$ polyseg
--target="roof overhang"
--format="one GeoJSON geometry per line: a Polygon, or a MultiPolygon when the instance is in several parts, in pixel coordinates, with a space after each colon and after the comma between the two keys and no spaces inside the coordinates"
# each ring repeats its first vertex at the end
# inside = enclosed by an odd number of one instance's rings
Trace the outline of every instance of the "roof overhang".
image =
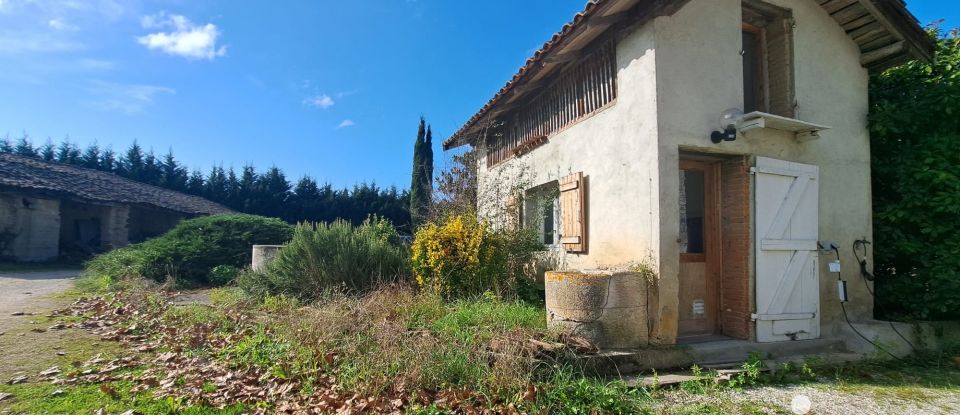
{"type": "MultiPolygon", "coordinates": [[[[585,48],[602,35],[614,28],[636,27],[655,17],[672,15],[690,0],[593,0],[578,14],[538,50],[494,96],[454,134],[443,142],[443,149],[448,150],[475,142],[497,120],[497,116],[522,104],[525,97],[543,87],[550,81],[548,76],[561,70],[584,55],[585,48]]],[[[907,9],[904,0],[814,0],[836,20],[861,50],[861,64],[871,71],[879,71],[913,59],[933,59],[935,43],[907,9]]]]}

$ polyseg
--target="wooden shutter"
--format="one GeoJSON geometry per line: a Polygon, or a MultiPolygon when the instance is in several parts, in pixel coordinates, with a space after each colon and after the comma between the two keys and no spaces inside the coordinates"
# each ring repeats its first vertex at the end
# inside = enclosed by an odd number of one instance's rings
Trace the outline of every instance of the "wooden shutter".
{"type": "Polygon", "coordinates": [[[561,221],[561,230],[560,241],[567,252],[581,253],[587,251],[585,182],[581,171],[559,179],[559,198],[561,221]]]}
{"type": "Polygon", "coordinates": [[[765,88],[767,93],[767,100],[770,113],[781,116],[791,118],[795,117],[794,108],[793,38],[792,19],[788,18],[778,18],[765,27],[766,48],[767,84],[765,88]]]}
{"type": "Polygon", "coordinates": [[[754,169],[755,175],[756,313],[752,316],[756,323],[757,342],[816,339],[820,333],[818,256],[817,251],[818,227],[818,167],[814,166],[758,157],[754,169]]]}

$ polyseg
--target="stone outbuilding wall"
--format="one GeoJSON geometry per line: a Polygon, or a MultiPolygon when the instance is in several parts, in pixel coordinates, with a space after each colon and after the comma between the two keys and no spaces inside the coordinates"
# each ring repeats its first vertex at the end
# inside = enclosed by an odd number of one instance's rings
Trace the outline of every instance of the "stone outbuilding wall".
{"type": "Polygon", "coordinates": [[[10,193],[0,193],[0,259],[12,258],[23,261],[46,261],[56,259],[59,253],[60,211],[60,200],[28,197],[10,193]]]}

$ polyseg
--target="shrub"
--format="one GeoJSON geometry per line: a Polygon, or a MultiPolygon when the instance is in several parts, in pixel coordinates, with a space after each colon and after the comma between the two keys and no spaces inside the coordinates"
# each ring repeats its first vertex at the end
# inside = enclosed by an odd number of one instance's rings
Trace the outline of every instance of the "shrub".
{"type": "MultiPolygon", "coordinates": [[[[292,233],[292,227],[281,220],[251,215],[236,214],[202,217],[183,221],[166,234],[153,239],[109,252],[94,258],[86,264],[87,273],[95,278],[105,278],[114,284],[126,278],[146,278],[160,282],[170,278],[187,285],[209,285],[215,282],[222,284],[223,280],[211,281],[211,271],[218,266],[245,267],[251,260],[251,246],[257,244],[278,244],[288,240],[292,233]]],[[[225,276],[221,267],[220,276],[225,276]]]]}
{"type": "Polygon", "coordinates": [[[870,87],[870,115],[874,218],[874,249],[876,284],[876,315],[881,318],[953,320],[960,318],[960,240],[956,236],[960,228],[960,120],[960,30],[938,39],[936,62],[914,61],[873,76],[870,87]]]}
{"type": "Polygon", "coordinates": [[[355,229],[350,223],[340,220],[327,224],[302,223],[297,226],[292,239],[278,254],[263,273],[245,273],[238,281],[241,287],[252,294],[262,295],[266,293],[286,295],[306,300],[315,299],[326,290],[344,288],[351,291],[364,291],[381,282],[392,281],[402,278],[407,268],[407,251],[400,246],[397,232],[388,220],[372,217],[355,229]]]}
{"type": "Polygon", "coordinates": [[[211,284],[217,286],[227,285],[235,280],[240,272],[239,268],[229,265],[218,265],[211,269],[208,278],[211,284]]]}
{"type": "Polygon", "coordinates": [[[413,241],[411,259],[414,276],[421,289],[448,298],[456,296],[475,296],[489,290],[501,295],[514,293],[519,279],[523,274],[523,266],[531,261],[535,251],[542,249],[534,234],[526,230],[512,231],[494,231],[487,223],[479,221],[470,215],[453,215],[437,223],[427,224],[418,230],[413,241]]]}

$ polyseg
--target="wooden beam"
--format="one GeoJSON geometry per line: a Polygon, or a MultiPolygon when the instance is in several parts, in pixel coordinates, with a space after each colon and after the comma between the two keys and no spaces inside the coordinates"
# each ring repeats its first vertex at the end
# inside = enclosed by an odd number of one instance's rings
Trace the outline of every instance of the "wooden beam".
{"type": "Polygon", "coordinates": [[[541,62],[546,63],[563,63],[578,60],[584,56],[582,48],[581,50],[569,52],[550,55],[542,59],[541,62]]]}
{"type": "Polygon", "coordinates": [[[588,28],[605,28],[631,17],[634,16],[634,9],[629,9],[603,16],[595,16],[588,20],[587,23],[588,28]]]}
{"type": "Polygon", "coordinates": [[[890,57],[894,55],[904,53],[907,49],[907,44],[905,40],[901,40],[891,44],[869,52],[863,53],[861,56],[861,65],[865,66],[869,66],[874,63],[890,57]]]}

